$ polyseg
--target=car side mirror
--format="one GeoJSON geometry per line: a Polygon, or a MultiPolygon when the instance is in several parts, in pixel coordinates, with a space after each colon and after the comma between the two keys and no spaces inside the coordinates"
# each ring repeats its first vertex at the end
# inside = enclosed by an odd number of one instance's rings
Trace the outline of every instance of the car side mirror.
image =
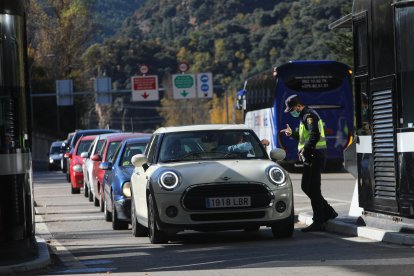
{"type": "Polygon", "coordinates": [[[99,169],[104,170],[112,170],[112,163],[110,162],[102,162],[101,164],[100,162],[99,169]]]}
{"type": "Polygon", "coordinates": [[[100,161],[102,161],[102,157],[98,154],[96,154],[92,156],[91,159],[91,160],[99,162],[100,161]]]}
{"type": "Polygon", "coordinates": [[[88,158],[88,152],[82,152],[80,156],[83,158],[88,158]]]}
{"type": "Polygon", "coordinates": [[[138,154],[134,155],[131,159],[131,163],[136,167],[140,167],[147,163],[147,157],[143,154],[138,154]]]}
{"type": "Polygon", "coordinates": [[[72,154],[68,152],[66,153],[65,153],[64,157],[67,158],[71,159],[72,158],[72,154]]]}
{"type": "Polygon", "coordinates": [[[274,149],[273,148],[270,152],[270,158],[274,161],[280,161],[284,159],[285,159],[286,155],[286,154],[285,150],[278,148],[274,149]]]}

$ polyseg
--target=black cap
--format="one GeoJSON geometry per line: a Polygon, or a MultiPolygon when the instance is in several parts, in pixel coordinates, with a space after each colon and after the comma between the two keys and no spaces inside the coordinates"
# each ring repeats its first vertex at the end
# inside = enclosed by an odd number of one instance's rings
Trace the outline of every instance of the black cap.
{"type": "Polygon", "coordinates": [[[300,99],[299,99],[298,95],[294,94],[294,95],[289,96],[285,101],[286,108],[285,108],[284,112],[287,113],[292,111],[293,107],[300,103],[300,99]]]}

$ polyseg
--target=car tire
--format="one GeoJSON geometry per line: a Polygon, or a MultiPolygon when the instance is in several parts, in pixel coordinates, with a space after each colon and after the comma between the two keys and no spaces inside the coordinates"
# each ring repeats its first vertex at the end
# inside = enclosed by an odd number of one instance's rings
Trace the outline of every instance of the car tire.
{"type": "Polygon", "coordinates": [[[71,194],[80,194],[80,188],[73,188],[71,185],[71,194]]]}
{"type": "Polygon", "coordinates": [[[89,202],[93,202],[94,197],[92,192],[90,189],[89,192],[88,198],[89,202]]]}
{"type": "Polygon", "coordinates": [[[293,235],[294,227],[294,216],[293,205],[292,208],[291,215],[287,218],[280,221],[276,223],[271,227],[273,235],[274,238],[278,239],[285,238],[289,238],[293,235]]]}
{"type": "Polygon", "coordinates": [[[95,195],[94,200],[94,205],[95,207],[99,207],[100,206],[99,203],[100,205],[100,201],[98,198],[97,199],[95,195]]]}
{"type": "Polygon", "coordinates": [[[113,230],[127,230],[129,225],[128,222],[119,220],[117,216],[117,214],[115,206],[115,201],[113,197],[112,198],[112,226],[113,230]]]}
{"type": "Polygon", "coordinates": [[[99,197],[99,207],[101,212],[104,212],[104,198],[103,200],[104,194],[100,194],[102,195],[99,197]]]}
{"type": "Polygon", "coordinates": [[[106,222],[111,222],[112,220],[112,213],[108,211],[107,206],[107,200],[104,199],[104,218],[106,222]]]}
{"type": "Polygon", "coordinates": [[[87,185],[85,183],[84,188],[84,196],[87,197],[89,196],[89,190],[87,185]]]}
{"type": "Polygon", "coordinates": [[[131,217],[132,235],[135,237],[143,237],[148,236],[148,228],[145,227],[140,224],[139,223],[137,219],[135,208],[134,198],[132,195],[131,204],[131,217]]]}
{"type": "Polygon", "coordinates": [[[165,232],[162,231],[158,229],[158,226],[156,221],[157,217],[156,209],[155,206],[155,202],[153,198],[152,194],[149,194],[148,199],[148,216],[149,234],[149,238],[151,243],[154,244],[159,244],[166,243],[168,242],[168,238],[165,232]]]}

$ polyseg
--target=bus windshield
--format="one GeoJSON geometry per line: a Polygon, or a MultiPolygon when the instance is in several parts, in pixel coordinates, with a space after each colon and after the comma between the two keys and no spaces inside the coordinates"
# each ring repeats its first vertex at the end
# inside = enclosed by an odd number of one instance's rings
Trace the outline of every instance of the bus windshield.
{"type": "Polygon", "coordinates": [[[308,64],[305,66],[298,64],[289,63],[276,70],[281,72],[278,76],[284,80],[283,81],[288,88],[295,91],[312,92],[320,93],[318,92],[329,91],[338,88],[346,77],[346,73],[343,69],[334,64],[308,64]]]}

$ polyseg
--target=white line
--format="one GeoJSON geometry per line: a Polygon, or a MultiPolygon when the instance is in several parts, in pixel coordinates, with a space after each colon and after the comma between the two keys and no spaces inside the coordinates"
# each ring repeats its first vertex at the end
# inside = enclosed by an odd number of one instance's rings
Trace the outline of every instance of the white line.
{"type": "Polygon", "coordinates": [[[209,262],[199,263],[184,265],[171,266],[159,267],[146,269],[147,271],[152,270],[168,269],[184,267],[198,266],[202,265],[213,264],[226,262],[223,260],[221,261],[217,261],[209,262]]]}
{"type": "MultiPolygon", "coordinates": [[[[337,199],[331,198],[326,198],[326,197],[324,198],[328,201],[334,201],[339,202],[346,203],[350,204],[352,202],[350,201],[337,199]]],[[[297,197],[304,197],[309,198],[306,195],[302,194],[296,194],[295,192],[294,196],[297,197]]]]}

